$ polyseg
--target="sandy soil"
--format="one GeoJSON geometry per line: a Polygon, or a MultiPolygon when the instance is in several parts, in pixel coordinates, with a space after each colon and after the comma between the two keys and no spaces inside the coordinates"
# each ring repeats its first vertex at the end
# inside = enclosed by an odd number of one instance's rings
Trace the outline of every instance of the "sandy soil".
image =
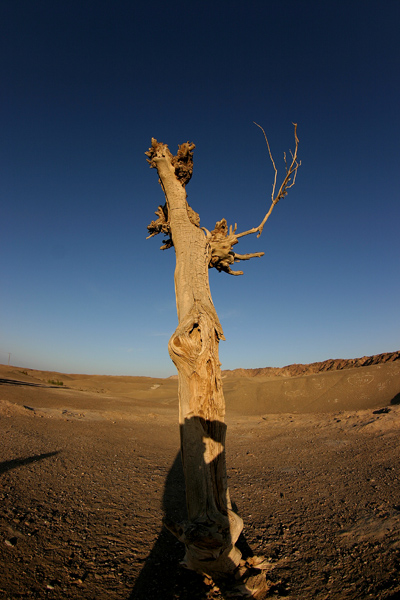
{"type": "MultiPolygon", "coordinates": [[[[68,375],[0,366],[0,599],[33,598],[85,600],[219,599],[228,597],[202,577],[179,567],[183,554],[182,545],[162,527],[163,515],[179,522],[185,515],[184,485],[178,449],[177,381],[162,379],[68,375]]],[[[295,600],[352,599],[400,599],[400,471],[398,438],[400,426],[400,362],[303,377],[274,380],[227,377],[225,381],[228,432],[227,457],[231,496],[246,524],[239,545],[244,555],[264,555],[273,563],[271,596],[295,600]]]]}

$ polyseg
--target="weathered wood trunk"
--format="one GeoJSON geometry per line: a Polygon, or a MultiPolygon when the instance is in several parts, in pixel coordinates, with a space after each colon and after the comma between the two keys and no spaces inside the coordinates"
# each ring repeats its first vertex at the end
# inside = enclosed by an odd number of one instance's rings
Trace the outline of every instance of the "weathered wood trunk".
{"type": "Polygon", "coordinates": [[[226,219],[217,222],[212,233],[200,227],[199,216],[188,206],[185,186],[192,176],[194,145],[188,142],[179,146],[177,155],[173,157],[167,146],[152,138],[152,146],[147,153],[151,167],[157,169],[160,183],[165,193],[166,204],[157,208],[158,219],[147,226],[151,237],[161,232],[170,236],[164,241],[163,250],[174,246],[176,254],[175,287],[179,325],[169,342],[169,353],[179,373],[179,417],[181,437],[181,450],[186,486],[188,520],[178,524],[169,522],[164,524],[186,545],[185,563],[187,567],[207,575],[228,577],[223,582],[230,594],[265,598],[275,585],[265,576],[274,566],[262,557],[253,556],[241,561],[241,555],[235,544],[243,527],[242,519],[233,512],[228,492],[225,457],[226,426],[224,422],[225,408],[218,352],[218,345],[223,333],[211,298],[208,275],[209,266],[236,276],[243,273],[231,268],[234,263],[264,256],[262,252],[241,255],[232,250],[241,237],[257,233],[259,238],[273,209],[294,185],[299,166],[297,126],[294,124],[295,149],[290,166],[284,154],[286,175],[276,195],[277,171],[265,131],[258,125],[263,132],[275,174],[271,197],[271,206],[258,226],[240,233],[236,233],[237,225],[228,227],[226,219]]]}
{"type": "Polygon", "coordinates": [[[190,160],[192,147],[185,145],[180,146],[181,156],[173,157],[166,146],[153,140],[153,145],[148,154],[152,166],[156,168],[166,197],[166,206],[159,209],[160,220],[152,225],[170,236],[167,246],[173,244],[176,255],[175,286],[179,325],[169,341],[169,353],[178,370],[179,382],[179,418],[181,437],[181,452],[186,485],[188,520],[181,524],[166,524],[186,546],[185,562],[188,568],[212,575],[229,575],[238,567],[241,555],[235,545],[243,526],[241,518],[232,511],[227,484],[225,453],[226,426],[224,422],[225,408],[218,350],[219,341],[224,336],[212,300],[209,285],[208,271],[210,259],[210,240],[199,226],[198,215],[188,206],[185,188],[185,175],[182,171],[190,160]]]}

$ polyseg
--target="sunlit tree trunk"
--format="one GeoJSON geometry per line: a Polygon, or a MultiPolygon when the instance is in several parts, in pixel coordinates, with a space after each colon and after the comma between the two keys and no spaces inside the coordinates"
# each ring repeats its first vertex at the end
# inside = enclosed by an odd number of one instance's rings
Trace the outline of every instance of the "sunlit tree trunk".
{"type": "MultiPolygon", "coordinates": [[[[229,498],[226,473],[225,448],[226,426],[224,422],[225,408],[218,351],[218,345],[223,333],[211,298],[208,273],[210,257],[210,243],[205,232],[199,226],[199,217],[189,208],[186,197],[185,181],[177,177],[172,155],[164,144],[157,144],[153,149],[151,160],[157,170],[166,199],[166,205],[162,211],[165,218],[165,232],[169,234],[176,254],[175,287],[179,325],[169,341],[169,353],[178,371],[179,381],[179,418],[181,438],[181,452],[186,485],[188,520],[184,523],[168,525],[186,546],[185,562],[188,568],[207,573],[219,574],[232,572],[238,566],[241,556],[235,545],[243,526],[241,518],[233,512],[229,498]]],[[[186,157],[192,153],[187,147],[186,157]]]]}
{"type": "MultiPolygon", "coordinates": [[[[147,154],[151,168],[156,168],[166,201],[156,212],[158,218],[147,227],[151,237],[159,233],[167,235],[162,249],[174,247],[176,255],[175,286],[178,319],[179,325],[169,341],[169,353],[178,371],[179,383],[179,417],[181,440],[181,453],[185,479],[188,519],[180,523],[166,523],[167,527],[186,545],[184,562],[188,568],[213,576],[228,576],[234,574],[237,579],[248,571],[249,561],[244,566],[240,552],[235,545],[243,527],[242,519],[233,511],[228,492],[225,455],[225,407],[218,350],[219,341],[225,338],[212,301],[209,284],[208,271],[211,267],[238,276],[242,271],[232,271],[231,266],[236,262],[262,256],[263,252],[241,255],[231,250],[240,237],[255,233],[259,236],[274,207],[293,185],[298,167],[297,152],[298,141],[295,127],[296,148],[290,166],[286,165],[286,177],[275,197],[276,168],[264,133],[275,172],[271,207],[259,226],[242,233],[236,233],[236,226],[228,228],[226,219],[219,221],[212,232],[200,227],[200,216],[188,205],[185,187],[192,175],[194,145],[187,143],[180,145],[176,156],[172,155],[167,146],[152,138],[152,145],[147,154]]],[[[266,590],[266,584],[260,582],[256,575],[253,590],[266,590]]],[[[250,569],[257,564],[256,571],[260,572],[262,560],[255,557],[250,569]]]]}

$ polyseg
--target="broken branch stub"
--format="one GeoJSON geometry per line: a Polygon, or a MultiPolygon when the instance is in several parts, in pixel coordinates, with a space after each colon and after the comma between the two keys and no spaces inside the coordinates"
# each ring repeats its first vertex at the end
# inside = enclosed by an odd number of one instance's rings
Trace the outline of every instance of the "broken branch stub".
{"type": "Polygon", "coordinates": [[[189,182],[192,176],[193,170],[193,151],[195,148],[195,144],[187,142],[182,144],[178,147],[178,151],[177,155],[172,158],[172,163],[175,168],[175,174],[177,178],[181,183],[184,188],[188,182],[189,182]]]}
{"type": "MultiPolygon", "coordinates": [[[[167,164],[169,169],[173,170],[176,179],[184,189],[186,185],[190,180],[193,170],[193,152],[195,145],[188,142],[179,146],[177,155],[173,156],[167,145],[159,142],[154,138],[152,138],[152,145],[146,153],[148,157],[147,161],[151,168],[158,168],[161,159],[167,159],[167,164]]],[[[145,239],[148,239],[160,233],[170,236],[163,241],[163,246],[159,249],[164,250],[174,246],[171,236],[171,231],[169,219],[169,208],[168,201],[162,206],[160,205],[155,213],[158,218],[150,223],[147,227],[150,235],[145,239]]],[[[186,203],[187,214],[191,223],[200,228],[200,216],[186,203]]],[[[166,192],[161,176],[159,181],[165,194],[166,192]]]]}
{"type": "Polygon", "coordinates": [[[147,227],[150,234],[146,239],[149,239],[154,236],[161,232],[170,235],[170,227],[168,221],[168,213],[166,204],[162,205],[164,206],[160,205],[155,213],[158,218],[157,220],[153,220],[147,227]]]}
{"type": "Polygon", "coordinates": [[[193,151],[195,148],[195,144],[188,142],[179,145],[177,155],[173,157],[167,145],[159,142],[154,138],[151,139],[152,145],[145,153],[148,157],[147,161],[150,165],[151,168],[157,168],[157,158],[166,157],[170,160],[170,164],[174,167],[176,177],[184,188],[190,180],[193,172],[193,151]]]}
{"type": "Polygon", "coordinates": [[[174,245],[170,236],[171,235],[170,226],[168,220],[168,210],[166,204],[162,206],[160,205],[155,213],[158,217],[158,219],[151,222],[147,227],[150,234],[146,239],[150,239],[152,237],[162,232],[163,233],[168,235],[169,237],[163,240],[163,246],[159,247],[162,250],[168,249],[174,245]]]}
{"type": "Polygon", "coordinates": [[[248,260],[255,257],[260,257],[264,255],[264,252],[253,253],[243,255],[235,253],[231,248],[238,243],[238,237],[236,234],[237,224],[233,229],[231,225],[228,233],[227,219],[223,219],[217,222],[214,229],[211,233],[207,231],[210,247],[210,251],[209,268],[216,268],[219,272],[224,271],[232,275],[242,275],[244,271],[232,271],[231,265],[242,260],[248,260]]]}

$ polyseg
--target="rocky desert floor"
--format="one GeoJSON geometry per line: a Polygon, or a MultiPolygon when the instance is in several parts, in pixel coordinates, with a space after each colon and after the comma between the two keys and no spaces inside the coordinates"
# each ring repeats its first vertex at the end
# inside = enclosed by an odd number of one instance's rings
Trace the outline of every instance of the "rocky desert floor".
{"type": "MultiPolygon", "coordinates": [[[[179,454],[179,432],[177,422],[177,380],[71,375],[0,366],[0,599],[139,600],[228,599],[228,594],[206,579],[182,568],[183,546],[161,525],[164,515],[178,522],[185,517],[185,490],[179,454]]],[[[271,597],[295,600],[400,599],[400,360],[384,364],[290,378],[254,378],[226,375],[224,383],[227,406],[227,462],[231,497],[246,526],[238,544],[244,556],[261,555],[270,560],[271,597]]]]}

